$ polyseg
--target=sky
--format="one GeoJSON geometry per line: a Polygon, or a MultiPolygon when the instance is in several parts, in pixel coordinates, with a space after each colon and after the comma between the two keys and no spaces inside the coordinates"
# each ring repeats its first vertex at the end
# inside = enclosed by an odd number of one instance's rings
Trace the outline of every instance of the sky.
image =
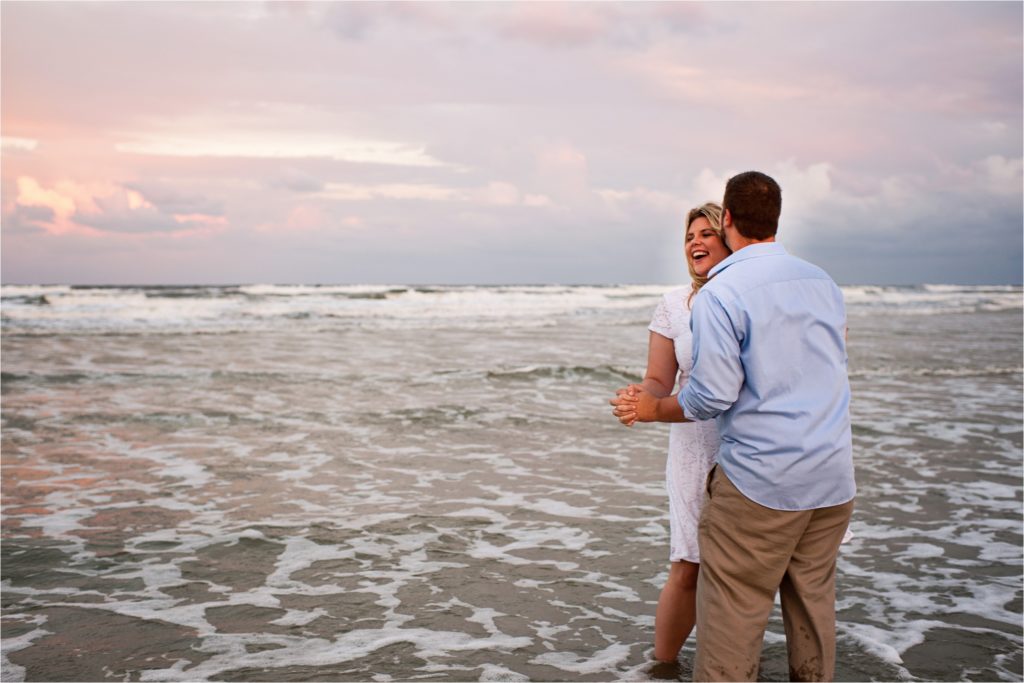
{"type": "Polygon", "coordinates": [[[1,278],[4,283],[137,284],[231,283],[654,284],[687,282],[682,240],[687,209],[720,198],[729,176],[753,169],[773,175],[784,191],[779,239],[790,252],[824,267],[841,284],[1020,284],[1024,260],[1022,191],[1023,4],[1019,2],[907,3],[557,3],[257,3],[74,3],[0,2],[1,278]]]}

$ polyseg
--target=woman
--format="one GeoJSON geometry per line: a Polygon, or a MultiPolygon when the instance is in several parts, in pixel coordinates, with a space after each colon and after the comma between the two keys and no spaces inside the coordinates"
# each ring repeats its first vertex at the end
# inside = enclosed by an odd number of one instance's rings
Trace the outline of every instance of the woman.
{"type": "MultiPolygon", "coordinates": [[[[695,624],[695,600],[699,561],[697,538],[706,477],[713,464],[720,443],[716,422],[675,423],[671,425],[666,473],[666,483],[669,496],[671,539],[669,577],[660,595],[655,620],[655,658],[663,662],[674,662],[695,624]]],[[[688,213],[684,249],[693,285],[668,292],[656,308],[650,327],[647,371],[641,386],[659,397],[670,395],[678,379],[680,388],[685,385],[692,365],[690,320],[690,310],[694,296],[707,281],[709,270],[732,253],[725,243],[721,223],[721,207],[714,203],[706,203],[688,213]]],[[[635,421],[635,414],[628,399],[634,392],[632,386],[617,390],[613,413],[624,425],[631,426],[635,421]]]]}

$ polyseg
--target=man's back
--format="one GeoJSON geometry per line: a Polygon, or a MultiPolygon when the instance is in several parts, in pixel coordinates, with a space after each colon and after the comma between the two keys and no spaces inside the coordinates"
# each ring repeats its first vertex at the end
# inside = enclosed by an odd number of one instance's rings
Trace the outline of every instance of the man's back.
{"type": "MultiPolygon", "coordinates": [[[[669,409],[681,408],[684,419],[718,417],[722,443],[717,466],[709,474],[699,531],[700,565],[697,594],[697,647],[693,680],[713,681],[757,680],[761,647],[776,593],[780,597],[791,680],[835,680],[835,589],[836,555],[852,514],[855,491],[852,462],[844,310],[841,291],[821,269],[788,255],[776,241],[782,203],[781,188],[771,177],[752,170],[729,178],[723,199],[722,225],[726,241],[735,252],[710,271],[711,279],[695,299],[691,317],[694,334],[694,366],[691,377],[669,409]]],[[[660,402],[649,402],[657,414],[667,414],[660,402]]]]}
{"type": "Polygon", "coordinates": [[[845,312],[841,291],[822,269],[787,254],[777,242],[749,245],[722,262],[693,304],[695,392],[681,397],[687,415],[703,419],[711,412],[718,413],[722,444],[717,461],[731,481],[750,499],[771,509],[804,510],[846,503],[855,495],[852,460],[845,340],[845,312]]]}

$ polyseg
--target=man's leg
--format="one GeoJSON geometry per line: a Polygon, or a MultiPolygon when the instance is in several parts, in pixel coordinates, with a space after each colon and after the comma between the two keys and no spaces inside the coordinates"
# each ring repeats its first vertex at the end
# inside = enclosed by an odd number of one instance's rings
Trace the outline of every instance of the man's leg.
{"type": "Polygon", "coordinates": [[[835,573],[838,548],[849,523],[853,507],[853,501],[842,505],[814,510],[807,528],[796,547],[780,587],[780,596],[787,641],[790,676],[791,681],[832,681],[835,674],[835,573]]]}
{"type": "Polygon", "coordinates": [[[708,496],[700,522],[699,537],[701,563],[697,592],[697,636],[694,681],[756,681],[764,633],[778,587],[789,564],[791,555],[810,519],[812,511],[792,512],[774,510],[750,501],[735,487],[717,466],[713,471],[708,488],[708,496]]]}

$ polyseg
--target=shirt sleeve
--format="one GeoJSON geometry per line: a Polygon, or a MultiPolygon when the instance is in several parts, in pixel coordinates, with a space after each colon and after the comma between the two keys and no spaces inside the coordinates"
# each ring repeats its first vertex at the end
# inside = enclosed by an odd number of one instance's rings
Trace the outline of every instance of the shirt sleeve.
{"type": "Polygon", "coordinates": [[[677,397],[686,417],[698,420],[707,420],[715,418],[735,403],[744,380],[744,372],[740,355],[741,343],[729,314],[719,300],[708,292],[695,298],[691,318],[691,325],[693,333],[693,366],[688,382],[677,397]]]}
{"type": "Polygon", "coordinates": [[[667,296],[663,296],[660,301],[653,314],[651,322],[648,328],[651,331],[659,334],[669,339],[673,339],[671,317],[667,299],[667,296]]]}

